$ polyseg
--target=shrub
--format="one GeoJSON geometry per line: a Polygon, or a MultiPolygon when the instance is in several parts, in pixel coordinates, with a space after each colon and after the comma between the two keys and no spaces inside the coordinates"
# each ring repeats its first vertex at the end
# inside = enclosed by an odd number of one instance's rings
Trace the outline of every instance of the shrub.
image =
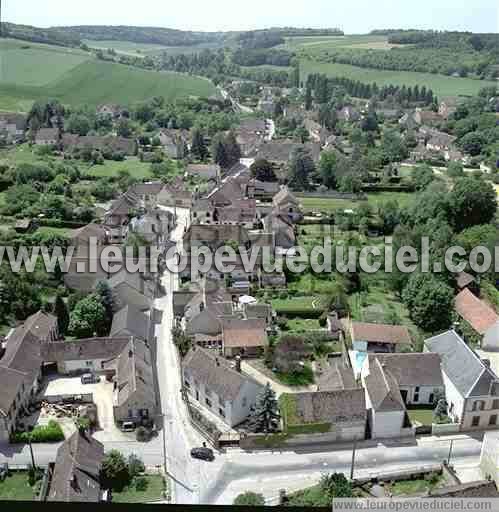
{"type": "Polygon", "coordinates": [[[239,506],[264,506],[265,504],[264,495],[248,491],[237,496],[234,501],[234,505],[239,506]]]}
{"type": "Polygon", "coordinates": [[[31,443],[39,443],[58,442],[64,440],[64,434],[60,425],[56,421],[52,420],[45,426],[38,426],[34,428],[32,432],[16,432],[12,437],[11,443],[28,443],[31,437],[31,443]]]}
{"type": "Polygon", "coordinates": [[[135,480],[135,487],[136,491],[141,492],[146,491],[148,487],[148,482],[147,478],[142,476],[143,477],[137,477],[135,480]]]}
{"type": "Polygon", "coordinates": [[[131,454],[128,459],[128,471],[131,479],[138,477],[139,475],[145,471],[145,467],[144,464],[141,459],[139,459],[136,455],[132,454],[131,454]]]}

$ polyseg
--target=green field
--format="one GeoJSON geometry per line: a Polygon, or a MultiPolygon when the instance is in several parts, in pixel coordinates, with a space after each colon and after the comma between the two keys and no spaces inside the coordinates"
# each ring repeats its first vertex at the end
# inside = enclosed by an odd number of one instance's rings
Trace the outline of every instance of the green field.
{"type": "Polygon", "coordinates": [[[117,177],[120,171],[125,170],[129,172],[131,176],[140,179],[149,178],[152,176],[150,172],[151,163],[140,162],[136,157],[130,157],[123,162],[105,160],[103,165],[94,165],[88,170],[88,174],[93,177],[117,177]]]}
{"type": "Polygon", "coordinates": [[[162,96],[169,100],[173,100],[179,97],[194,96],[209,96],[217,94],[216,88],[209,80],[183,74],[168,72],[161,73],[143,70],[118,64],[94,60],[88,60],[63,75],[61,79],[44,86],[39,87],[16,84],[0,84],[0,110],[19,111],[24,112],[28,111],[34,101],[41,101],[51,98],[56,98],[65,104],[95,107],[100,104],[109,102],[127,105],[156,96],[162,96]]]}
{"type": "Polygon", "coordinates": [[[137,56],[151,56],[160,54],[166,52],[171,55],[196,53],[208,48],[214,49],[221,46],[215,43],[203,43],[198,45],[188,46],[165,46],[158,44],[153,44],[137,43],[128,41],[106,40],[83,40],[88,47],[102,50],[113,49],[118,53],[126,55],[137,56]]]}
{"type": "Polygon", "coordinates": [[[14,472],[2,482],[0,482],[0,500],[27,501],[31,501],[35,500],[35,489],[29,485],[27,472],[14,472]]]}
{"type": "MultiPolygon", "coordinates": [[[[315,211],[327,213],[331,213],[337,210],[343,210],[350,209],[354,210],[366,201],[356,201],[344,199],[332,198],[302,197],[298,194],[299,200],[306,212],[315,211]]],[[[380,204],[390,201],[397,201],[400,207],[406,207],[412,202],[414,195],[410,193],[402,192],[377,192],[367,194],[367,203],[374,208],[378,208],[380,204]]]]}
{"type": "Polygon", "coordinates": [[[324,50],[336,48],[352,48],[375,49],[389,49],[394,46],[389,44],[386,36],[366,35],[348,35],[344,36],[314,36],[292,37],[287,38],[285,46],[289,48],[297,50],[306,48],[307,54],[315,53],[316,50],[320,52],[324,50]]]}
{"type": "Polygon", "coordinates": [[[77,66],[92,58],[90,54],[77,49],[72,49],[6,39],[0,41],[0,82],[31,86],[43,86],[55,81],[77,66]]]}
{"type": "Polygon", "coordinates": [[[301,80],[306,81],[307,76],[312,73],[322,73],[332,77],[344,77],[366,83],[376,83],[380,86],[389,85],[424,86],[430,88],[440,97],[475,95],[484,87],[498,85],[494,82],[475,80],[467,78],[450,77],[436,74],[401,71],[378,70],[353,66],[344,64],[316,62],[305,58],[300,60],[301,72],[301,80]]]}

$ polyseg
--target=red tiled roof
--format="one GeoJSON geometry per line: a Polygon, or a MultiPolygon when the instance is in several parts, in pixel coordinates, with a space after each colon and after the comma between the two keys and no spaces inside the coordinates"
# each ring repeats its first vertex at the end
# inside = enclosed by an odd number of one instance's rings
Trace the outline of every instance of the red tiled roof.
{"type": "Polygon", "coordinates": [[[478,298],[471,292],[467,289],[463,289],[456,297],[455,302],[455,308],[457,312],[478,334],[482,335],[494,324],[499,320],[499,317],[495,311],[486,303],[478,298]]]}
{"type": "Polygon", "coordinates": [[[268,344],[265,328],[265,319],[254,319],[244,320],[232,318],[230,319],[225,319],[222,321],[223,331],[223,342],[225,347],[261,347],[268,344]]]}

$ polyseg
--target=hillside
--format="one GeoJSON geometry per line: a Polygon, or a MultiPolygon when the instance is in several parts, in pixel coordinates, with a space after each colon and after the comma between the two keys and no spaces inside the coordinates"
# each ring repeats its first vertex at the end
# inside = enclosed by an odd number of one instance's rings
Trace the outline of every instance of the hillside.
{"type": "Polygon", "coordinates": [[[95,59],[89,59],[65,73],[57,80],[43,86],[23,85],[19,83],[1,83],[0,88],[0,110],[17,111],[28,111],[34,101],[39,101],[51,98],[56,98],[64,104],[95,106],[102,103],[118,103],[124,105],[156,96],[162,96],[169,100],[189,96],[210,96],[218,93],[215,87],[210,81],[205,79],[176,73],[146,71],[118,64],[99,61],[95,59]]]}

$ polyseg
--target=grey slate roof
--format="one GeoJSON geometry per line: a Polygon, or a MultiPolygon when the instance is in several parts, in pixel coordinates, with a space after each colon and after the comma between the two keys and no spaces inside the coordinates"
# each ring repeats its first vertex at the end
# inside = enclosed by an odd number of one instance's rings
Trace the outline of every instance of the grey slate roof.
{"type": "Polygon", "coordinates": [[[442,369],[457,389],[464,397],[475,396],[484,396],[489,395],[492,383],[497,382],[493,390],[493,396],[499,396],[499,378],[482,362],[478,356],[464,341],[455,331],[451,330],[426,340],[425,345],[428,350],[440,355],[442,363],[442,369]]]}
{"type": "Polygon", "coordinates": [[[110,336],[119,336],[126,332],[143,340],[147,340],[148,336],[149,318],[137,308],[130,305],[127,305],[113,315],[113,319],[110,334],[110,336]]]}
{"type": "Polygon", "coordinates": [[[321,391],[329,391],[347,389],[353,389],[358,387],[356,383],[352,369],[338,364],[333,364],[325,370],[318,380],[318,389],[321,391]]]}
{"type": "Polygon", "coordinates": [[[405,410],[405,405],[396,380],[390,372],[382,367],[381,363],[376,359],[370,369],[370,373],[365,379],[365,387],[371,401],[373,410],[381,412],[397,411],[401,411],[405,410]]]}
{"type": "Polygon", "coordinates": [[[52,479],[47,497],[47,501],[70,502],[100,502],[101,496],[100,473],[104,456],[104,446],[88,434],[82,434],[77,431],[61,445],[58,450],[52,479]]]}
{"type": "Polygon", "coordinates": [[[440,365],[440,355],[432,353],[396,353],[394,354],[369,354],[369,364],[373,364],[375,359],[379,360],[383,367],[391,373],[400,387],[405,386],[432,386],[436,387],[443,386],[443,380],[440,365]]]}
{"type": "Polygon", "coordinates": [[[201,383],[218,395],[222,402],[231,401],[237,397],[246,382],[256,382],[248,376],[236,371],[227,360],[199,347],[193,347],[184,359],[182,365],[184,375],[201,383]]]}

